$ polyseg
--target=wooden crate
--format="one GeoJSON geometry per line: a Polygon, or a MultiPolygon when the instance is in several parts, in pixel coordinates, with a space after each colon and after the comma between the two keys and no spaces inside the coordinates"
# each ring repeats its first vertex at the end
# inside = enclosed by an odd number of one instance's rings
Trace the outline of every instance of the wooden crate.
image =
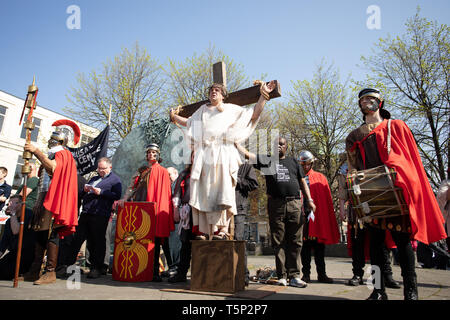
{"type": "Polygon", "coordinates": [[[215,240],[211,241],[193,240],[192,243],[191,283],[191,290],[213,292],[234,293],[245,289],[245,241],[235,241],[215,240]]]}

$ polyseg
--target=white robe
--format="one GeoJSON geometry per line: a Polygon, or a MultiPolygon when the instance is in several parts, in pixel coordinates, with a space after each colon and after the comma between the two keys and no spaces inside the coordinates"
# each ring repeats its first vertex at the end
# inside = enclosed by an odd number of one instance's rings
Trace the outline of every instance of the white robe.
{"type": "Polygon", "coordinates": [[[199,232],[209,234],[209,225],[213,225],[213,232],[228,227],[231,216],[236,214],[235,188],[237,180],[237,175],[239,167],[242,163],[239,153],[233,142],[240,142],[248,138],[256,126],[257,122],[251,123],[254,107],[245,108],[232,104],[223,104],[224,111],[220,112],[216,107],[209,107],[203,104],[187,121],[187,135],[194,148],[194,157],[191,174],[190,191],[190,204],[193,209],[193,225],[199,225],[199,232]]]}

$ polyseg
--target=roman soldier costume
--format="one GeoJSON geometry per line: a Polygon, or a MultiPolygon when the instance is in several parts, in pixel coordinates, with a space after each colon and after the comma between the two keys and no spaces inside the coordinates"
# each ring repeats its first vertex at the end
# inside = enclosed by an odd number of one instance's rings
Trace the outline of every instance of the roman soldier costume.
{"type": "Polygon", "coordinates": [[[42,164],[39,170],[39,178],[38,197],[33,210],[33,217],[32,226],[36,233],[35,259],[28,273],[24,275],[24,281],[34,281],[34,284],[46,284],[55,282],[56,278],[55,270],[57,262],[59,242],[60,238],[74,233],[78,222],[78,195],[77,172],[76,164],[71,153],[66,147],[68,140],[68,134],[61,130],[67,126],[73,130],[74,144],[78,143],[80,136],[80,128],[71,120],[60,120],[53,123],[57,128],[48,141],[49,150],[47,155],[42,154],[37,148],[35,154],[42,164]],[[44,274],[39,277],[45,250],[47,255],[47,261],[44,274]],[[53,170],[44,164],[46,160],[54,160],[56,164],[53,170]]]}

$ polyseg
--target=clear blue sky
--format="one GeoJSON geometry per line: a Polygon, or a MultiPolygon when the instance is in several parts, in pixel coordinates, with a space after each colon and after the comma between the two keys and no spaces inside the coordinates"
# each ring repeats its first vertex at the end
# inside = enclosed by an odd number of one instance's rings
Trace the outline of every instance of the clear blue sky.
{"type": "Polygon", "coordinates": [[[284,93],[291,88],[291,81],[311,79],[317,65],[323,58],[335,64],[344,76],[351,72],[354,78],[361,79],[363,70],[358,67],[361,55],[369,55],[377,38],[404,34],[406,19],[414,15],[417,5],[421,6],[421,16],[437,21],[442,24],[450,24],[450,0],[389,0],[296,0],[260,1],[238,0],[218,1],[196,0],[187,1],[153,0],[126,1],[48,0],[44,1],[2,0],[0,4],[0,89],[21,98],[25,97],[27,88],[35,74],[39,89],[38,104],[57,112],[69,104],[65,96],[71,87],[76,85],[76,77],[79,72],[89,73],[93,69],[99,69],[102,63],[120,53],[124,47],[131,47],[136,41],[162,64],[169,58],[180,60],[205,51],[210,44],[223,51],[236,62],[242,64],[250,79],[266,73],[270,79],[279,79],[284,93]],[[366,12],[369,5],[376,5],[380,8],[381,30],[369,30],[365,24],[369,16],[366,12]],[[70,14],[65,11],[71,5],[77,5],[81,11],[81,30],[70,30],[65,26],[70,14]]]}

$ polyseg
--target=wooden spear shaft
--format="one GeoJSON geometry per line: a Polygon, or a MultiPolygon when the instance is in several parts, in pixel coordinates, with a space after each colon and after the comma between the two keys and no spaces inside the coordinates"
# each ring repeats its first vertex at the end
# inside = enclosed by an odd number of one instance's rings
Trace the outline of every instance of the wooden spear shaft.
{"type": "Polygon", "coordinates": [[[26,209],[25,203],[27,195],[27,183],[28,177],[26,174],[24,177],[23,191],[22,206],[21,208],[20,225],[18,243],[18,249],[16,259],[16,265],[14,279],[13,287],[16,288],[18,285],[18,279],[20,267],[23,238],[24,221],[25,213],[25,207],[26,209]]]}
{"type": "MultiPolygon", "coordinates": [[[[24,226],[25,212],[26,207],[25,203],[27,196],[27,185],[28,175],[31,171],[29,161],[32,157],[31,153],[25,150],[23,154],[24,164],[22,167],[22,173],[24,177],[24,182],[22,190],[23,191],[21,212],[19,233],[15,272],[13,286],[15,289],[18,285],[18,279],[20,267],[22,248],[24,226]]],[[[34,110],[36,106],[36,98],[38,89],[35,85],[35,77],[32,85],[28,87],[28,92],[24,107],[22,114],[23,115],[25,111],[25,108],[29,108],[27,120],[24,125],[26,129],[26,141],[28,144],[31,140],[31,131],[34,130],[34,124],[32,121],[32,115],[34,110]]],[[[22,118],[21,118],[18,125],[20,125],[22,118]]]]}

